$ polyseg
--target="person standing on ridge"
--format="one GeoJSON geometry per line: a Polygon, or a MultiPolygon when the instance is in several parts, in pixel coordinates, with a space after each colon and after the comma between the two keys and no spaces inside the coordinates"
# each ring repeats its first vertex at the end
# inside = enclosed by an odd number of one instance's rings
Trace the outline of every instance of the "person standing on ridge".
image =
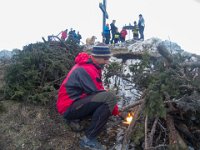
{"type": "Polygon", "coordinates": [[[73,40],[73,28],[70,28],[70,30],[68,34],[68,40],[73,40]]]}
{"type": "Polygon", "coordinates": [[[116,20],[113,20],[111,24],[110,23],[111,31],[112,35],[111,44],[113,43],[115,36],[114,38],[116,31],[117,27],[115,26],[116,20]]]}
{"type": "Polygon", "coordinates": [[[103,35],[105,38],[105,44],[109,44],[110,40],[110,33],[109,24],[106,24],[105,28],[104,26],[104,31],[103,35]]]}
{"type": "Polygon", "coordinates": [[[67,29],[61,32],[61,40],[64,41],[66,40],[67,36],[68,29],[67,29]]]}
{"type": "Polygon", "coordinates": [[[140,40],[144,40],[144,34],[145,22],[143,17],[141,13],[139,16],[138,26],[139,28],[140,39],[139,37],[140,40]]]}
{"type": "Polygon", "coordinates": [[[114,44],[118,43],[120,40],[120,33],[117,27],[116,30],[114,37],[114,44]]]}
{"type": "Polygon", "coordinates": [[[77,42],[80,46],[80,41],[82,38],[82,37],[79,32],[78,30],[77,35],[77,42]]]}
{"type": "Polygon", "coordinates": [[[69,123],[76,119],[82,119],[86,117],[91,116],[92,120],[89,126],[85,131],[85,135],[80,139],[80,148],[88,148],[93,149],[104,150],[103,145],[97,141],[96,137],[101,131],[107,122],[109,117],[112,115],[119,115],[119,112],[117,104],[117,98],[112,92],[105,90],[102,81],[102,77],[101,73],[104,65],[108,64],[111,53],[109,47],[103,43],[99,43],[98,45],[94,46],[90,55],[84,52],[79,53],[75,60],[75,64],[64,80],[61,85],[58,93],[57,106],[58,111],[69,123]]]}
{"type": "Polygon", "coordinates": [[[138,40],[139,38],[139,32],[138,34],[139,30],[136,20],[135,22],[134,20],[134,24],[132,32],[133,32],[133,38],[134,40],[138,40]]]}
{"type": "Polygon", "coordinates": [[[125,42],[126,37],[127,33],[127,30],[123,27],[121,31],[120,32],[120,40],[121,42],[125,42]]]}

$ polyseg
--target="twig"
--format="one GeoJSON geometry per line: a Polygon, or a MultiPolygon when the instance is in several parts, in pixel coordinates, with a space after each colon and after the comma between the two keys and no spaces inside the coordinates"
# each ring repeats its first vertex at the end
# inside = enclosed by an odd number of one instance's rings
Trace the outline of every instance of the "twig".
{"type": "Polygon", "coordinates": [[[152,127],[151,132],[149,136],[149,147],[152,147],[153,141],[153,137],[155,133],[156,129],[156,124],[157,126],[158,120],[160,118],[156,117],[156,119],[155,119],[152,127]]]}
{"type": "Polygon", "coordinates": [[[149,147],[149,149],[147,150],[154,150],[164,147],[168,147],[168,145],[161,144],[163,145],[159,145],[155,147],[149,147]]]}
{"type": "Polygon", "coordinates": [[[65,75],[63,76],[62,76],[59,78],[53,81],[47,83],[50,84],[54,83],[60,80],[62,80],[67,76],[65,75]]]}
{"type": "Polygon", "coordinates": [[[44,65],[43,72],[40,85],[43,86],[44,86],[44,81],[45,83],[44,79],[46,74],[46,70],[47,66],[45,62],[44,65]]]}
{"type": "Polygon", "coordinates": [[[146,115],[145,120],[145,150],[147,150],[149,148],[149,144],[147,143],[149,143],[148,138],[148,115],[146,115]]]}

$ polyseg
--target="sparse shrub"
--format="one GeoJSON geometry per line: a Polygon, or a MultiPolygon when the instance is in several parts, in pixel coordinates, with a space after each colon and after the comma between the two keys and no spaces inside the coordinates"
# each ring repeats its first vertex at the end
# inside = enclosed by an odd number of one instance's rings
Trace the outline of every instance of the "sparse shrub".
{"type": "Polygon", "coordinates": [[[49,46],[48,44],[41,43],[31,44],[24,47],[22,51],[17,51],[11,60],[11,64],[7,67],[5,77],[5,81],[6,83],[4,88],[5,94],[5,98],[14,100],[19,101],[25,101],[33,103],[38,103],[45,104],[54,97],[55,97],[55,93],[63,79],[74,63],[74,59],[77,54],[81,51],[81,47],[73,42],[68,41],[65,43],[59,44],[59,41],[54,45],[49,46]]]}

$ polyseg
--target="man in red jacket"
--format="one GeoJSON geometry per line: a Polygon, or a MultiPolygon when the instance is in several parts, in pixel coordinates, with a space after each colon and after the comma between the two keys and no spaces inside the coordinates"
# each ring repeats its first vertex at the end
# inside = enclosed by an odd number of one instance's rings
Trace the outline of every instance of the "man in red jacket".
{"type": "Polygon", "coordinates": [[[109,116],[113,115],[117,115],[119,114],[116,97],[113,93],[105,90],[103,86],[101,73],[104,65],[108,64],[111,53],[109,47],[105,44],[101,43],[93,47],[91,55],[84,52],[78,54],[78,55],[75,59],[75,64],[64,80],[59,90],[57,104],[57,108],[59,113],[64,116],[67,121],[72,121],[76,119],[82,119],[90,115],[92,118],[90,126],[85,130],[85,136],[81,137],[80,146],[83,148],[103,149],[103,147],[96,139],[97,135],[99,134],[106,123],[107,123],[109,116]]]}

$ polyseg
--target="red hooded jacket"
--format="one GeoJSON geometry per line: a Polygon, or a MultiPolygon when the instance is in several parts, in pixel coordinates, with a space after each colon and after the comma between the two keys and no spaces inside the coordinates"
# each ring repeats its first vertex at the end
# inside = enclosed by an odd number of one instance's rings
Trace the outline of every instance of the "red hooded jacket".
{"type": "Polygon", "coordinates": [[[127,33],[126,29],[122,29],[121,33],[120,31],[121,37],[125,38],[127,34],[127,33]]]}
{"type": "Polygon", "coordinates": [[[67,32],[66,31],[62,31],[61,35],[61,39],[64,40],[67,38],[67,32]]]}
{"type": "MultiPolygon", "coordinates": [[[[84,52],[78,54],[78,55],[75,59],[75,65],[70,71],[67,76],[64,80],[60,87],[58,95],[57,106],[58,112],[62,115],[68,109],[71,104],[77,100],[80,100],[86,96],[89,95],[96,93],[100,91],[105,90],[102,83],[101,76],[101,68],[97,65],[92,62],[91,56],[84,52]]],[[[113,110],[112,114],[114,115],[118,115],[119,113],[117,104],[113,110]]]]}

